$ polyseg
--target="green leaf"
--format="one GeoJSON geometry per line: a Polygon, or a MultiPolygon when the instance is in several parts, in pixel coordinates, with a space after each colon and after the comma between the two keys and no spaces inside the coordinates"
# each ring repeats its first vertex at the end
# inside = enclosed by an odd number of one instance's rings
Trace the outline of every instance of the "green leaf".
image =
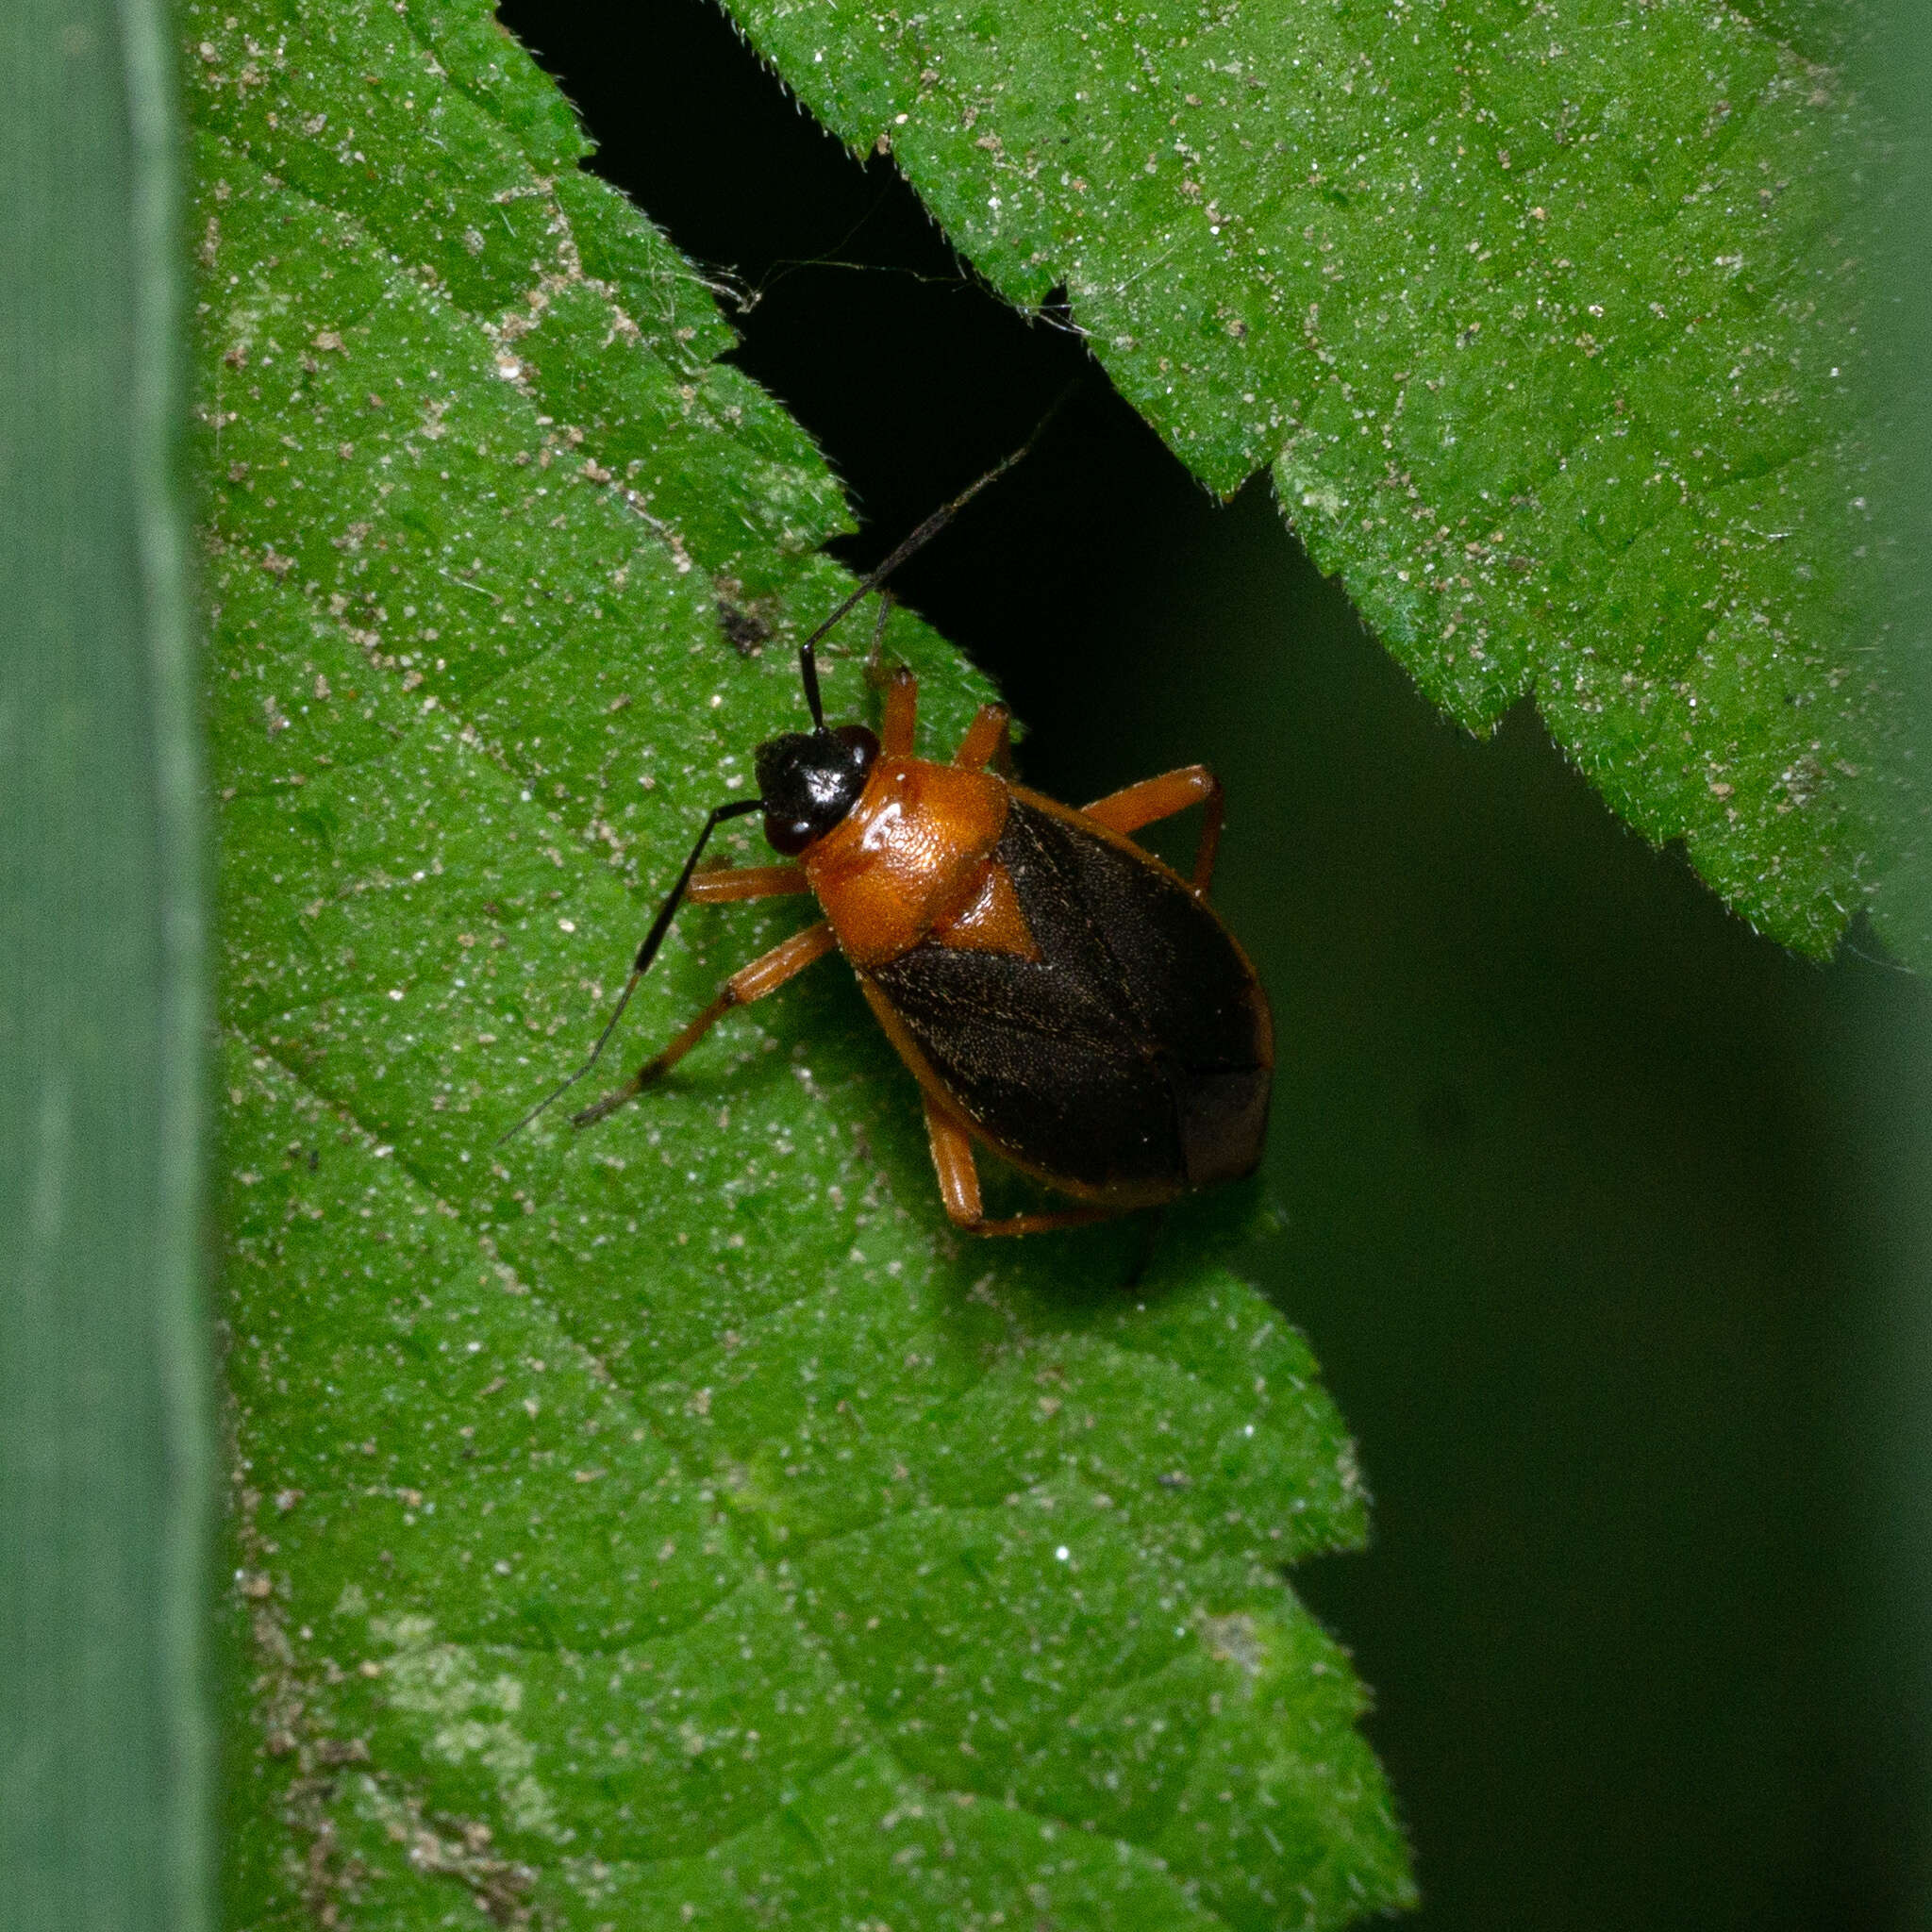
{"type": "MultiPolygon", "coordinates": [[[[1822,954],[1912,852],[1925,809],[1903,755],[1904,723],[1876,601],[1875,476],[1857,398],[1867,353],[1853,203],[1883,140],[1836,72],[1812,63],[1843,42],[1842,18],[1795,0],[1765,0],[1752,20],[1700,0],[1436,0],[1401,4],[1002,0],[911,13],[841,0],[731,0],[743,30],[818,116],[855,147],[887,146],[951,238],[1010,302],[1032,307],[1058,286],[1115,383],[1206,483],[1225,493],[1267,465],[1288,519],[1426,692],[1458,721],[1484,731],[1525,693],[1611,806],[1655,841],[1683,838],[1700,873],[1743,914],[1789,945],[1822,954]]],[[[1902,907],[1890,929],[1900,944],[1932,958],[1932,932],[1902,907]]]]}
{"type": "MultiPolygon", "coordinates": [[[[912,1086],[835,965],[721,1027],[649,1101],[578,1137],[550,1116],[504,1147],[499,1131],[581,1055],[704,808],[747,785],[751,747],[803,715],[791,646],[850,582],[818,549],[846,510],[809,441],[720,354],[732,341],[697,276],[620,197],[571,167],[583,143],[541,77],[475,6],[250,7],[188,8],[197,146],[207,573],[218,645],[208,679],[222,804],[227,1319],[238,1459],[238,1633],[250,1696],[234,1719],[229,1915],[243,1925],[352,1911],[394,1927],[537,1914],[553,1926],[729,1924],[1329,1925],[1413,1895],[1352,1670],[1281,1582],[1286,1563],[1362,1541],[1366,1505],[1348,1445],[1301,1338],[1212,1257],[1226,1203],[1177,1226],[1145,1284],[1124,1290],[1140,1236],[1131,1226],[1027,1244],[962,1243],[939,1208],[912,1086]],[[726,602],[771,641],[741,657],[720,625],[726,602]]],[[[625,1052],[666,1037],[738,962],[801,923],[796,904],[688,909],[625,1023],[625,1052]]],[[[942,642],[900,612],[891,644],[920,670],[927,741],[955,739],[986,690],[942,642]]],[[[850,658],[827,667],[828,705],[856,714],[865,691],[850,658]]]]}
{"type": "Polygon", "coordinates": [[[170,22],[158,7],[24,0],[0,15],[0,1896],[7,1924],[55,1931],[205,1932],[213,1900],[212,1703],[205,1634],[214,1455],[204,1286],[208,1041],[204,791],[182,463],[180,175],[170,22]]]}

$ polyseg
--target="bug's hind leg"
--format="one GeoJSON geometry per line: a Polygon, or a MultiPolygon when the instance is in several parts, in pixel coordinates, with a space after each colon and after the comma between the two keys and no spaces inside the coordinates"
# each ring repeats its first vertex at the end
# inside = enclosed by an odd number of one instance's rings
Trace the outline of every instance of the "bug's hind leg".
{"type": "Polygon", "coordinates": [[[676,1064],[729,1010],[773,992],[835,947],[835,939],[830,924],[823,921],[799,932],[742,968],[726,980],[716,998],[665,1047],[624,1085],[572,1117],[574,1126],[586,1126],[616,1110],[676,1064]]]}
{"type": "Polygon", "coordinates": [[[1205,894],[1211,883],[1224,813],[1223,783],[1208,767],[1197,764],[1178,769],[1137,783],[1083,808],[1085,815],[1127,837],[1146,825],[1174,815],[1199,802],[1205,806],[1204,821],[1194,861],[1192,882],[1197,894],[1205,894]]]}
{"type": "Polygon", "coordinates": [[[943,1204],[951,1221],[964,1231],[982,1236],[1015,1236],[1074,1226],[1114,1217],[1115,1209],[1087,1207],[988,1221],[984,1216],[974,1155],[968,1132],[938,1108],[930,1096],[923,1096],[928,1135],[943,1204]]]}

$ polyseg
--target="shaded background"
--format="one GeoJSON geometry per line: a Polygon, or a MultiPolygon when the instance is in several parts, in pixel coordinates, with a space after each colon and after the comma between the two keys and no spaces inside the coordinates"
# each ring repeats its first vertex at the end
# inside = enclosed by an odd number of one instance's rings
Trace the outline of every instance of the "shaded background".
{"type": "Polygon", "coordinates": [[[819,438],[867,525],[841,553],[859,568],[1024,436],[1067,377],[1088,368],[1088,387],[1036,456],[902,575],[899,591],[998,679],[1031,731],[1021,756],[1028,781],[1075,801],[1196,758],[1222,770],[1231,803],[1217,894],[1272,989],[1282,1045],[1268,1174],[1286,1226],[1246,1263],[1315,1345],[1378,1496],[1374,1550],[1303,1567],[1295,1581],[1379,1693],[1370,1729],[1407,1810],[1424,1899],[1417,1928],[1888,1927],[1919,1922],[1926,1762],[1907,1680],[1924,1577],[1900,1559],[1896,1491],[1926,1335],[1907,1200],[1932,1124],[1924,1054],[1932,1000],[1860,930],[1828,968],[1790,958],[1726,913],[1676,855],[1656,853],[1612,820],[1523,707],[1484,744],[1441,721],[1285,532],[1263,479],[1217,507],[1109,389],[1064,322],[1022,319],[974,285],[888,161],[857,162],[799,111],[708,0],[605,8],[515,0],[501,14],[557,75],[602,146],[597,162],[694,258],[741,290],[740,361],[819,438]]]}

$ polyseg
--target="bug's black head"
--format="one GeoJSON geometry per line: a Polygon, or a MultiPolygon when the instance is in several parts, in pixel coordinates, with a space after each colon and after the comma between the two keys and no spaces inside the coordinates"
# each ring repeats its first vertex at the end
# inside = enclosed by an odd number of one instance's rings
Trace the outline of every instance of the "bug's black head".
{"type": "Polygon", "coordinates": [[[795,856],[840,823],[857,802],[879,751],[878,738],[864,725],[852,724],[807,733],[788,733],[760,745],[756,752],[756,770],[768,842],[783,856],[795,856]]]}

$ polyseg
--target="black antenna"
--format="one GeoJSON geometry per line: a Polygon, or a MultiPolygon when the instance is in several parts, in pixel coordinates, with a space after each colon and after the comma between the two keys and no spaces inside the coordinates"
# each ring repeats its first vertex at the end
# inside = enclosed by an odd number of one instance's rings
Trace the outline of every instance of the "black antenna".
{"type": "Polygon", "coordinates": [[[800,647],[800,671],[808,705],[816,730],[825,730],[814,649],[817,643],[863,599],[881,587],[897,569],[939,534],[975,496],[1024,460],[1033,450],[1085,379],[1078,376],[1063,388],[1024,444],[1004,458],[950,501],[928,516],[821,623],[800,647]]]}
{"type": "Polygon", "coordinates": [[[591,1070],[615,1029],[636,988],[657,956],[709,837],[719,824],[762,808],[763,800],[755,798],[727,803],[711,809],[675,882],[662,905],[637,955],[627,981],[610,1017],[584,1063],[497,1139],[499,1146],[521,1131],[591,1070]]]}

